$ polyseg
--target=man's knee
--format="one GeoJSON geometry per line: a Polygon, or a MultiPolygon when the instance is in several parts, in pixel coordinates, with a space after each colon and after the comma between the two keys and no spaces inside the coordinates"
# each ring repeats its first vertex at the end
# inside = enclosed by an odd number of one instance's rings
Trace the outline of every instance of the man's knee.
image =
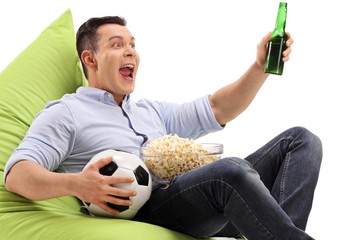
{"type": "Polygon", "coordinates": [[[215,167],[219,169],[217,178],[224,182],[225,183],[230,185],[239,184],[246,185],[244,184],[249,183],[253,182],[254,178],[259,178],[258,173],[254,169],[250,163],[246,160],[235,157],[227,157],[229,158],[224,158],[218,161],[215,167]]]}

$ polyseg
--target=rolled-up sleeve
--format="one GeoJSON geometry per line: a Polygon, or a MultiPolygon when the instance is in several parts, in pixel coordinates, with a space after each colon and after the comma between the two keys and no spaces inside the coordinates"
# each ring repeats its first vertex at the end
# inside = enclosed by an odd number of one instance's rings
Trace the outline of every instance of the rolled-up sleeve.
{"type": "Polygon", "coordinates": [[[217,121],[210,105],[208,94],[196,100],[195,103],[198,115],[199,115],[199,119],[200,123],[203,128],[207,133],[214,132],[220,130],[224,128],[224,126],[220,125],[217,121]]]}
{"type": "Polygon", "coordinates": [[[180,137],[191,138],[198,138],[209,133],[218,131],[224,128],[224,126],[221,126],[217,121],[211,108],[208,95],[196,99],[193,101],[181,104],[159,103],[155,103],[155,107],[161,116],[164,121],[166,126],[167,132],[173,134],[177,133],[180,137]]]}
{"type": "Polygon", "coordinates": [[[20,161],[25,160],[33,161],[50,170],[55,170],[61,164],[62,160],[68,156],[72,148],[75,131],[75,128],[73,124],[73,118],[65,105],[61,104],[56,104],[48,107],[53,108],[57,108],[57,110],[51,109],[47,108],[40,112],[33,123],[30,127],[26,135],[20,144],[11,155],[5,166],[4,173],[4,183],[6,178],[6,177],[13,165],[20,161]]]}

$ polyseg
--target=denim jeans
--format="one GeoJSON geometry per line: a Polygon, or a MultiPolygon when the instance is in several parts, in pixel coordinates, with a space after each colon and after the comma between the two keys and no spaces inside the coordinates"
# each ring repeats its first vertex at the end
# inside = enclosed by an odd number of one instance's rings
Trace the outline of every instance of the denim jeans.
{"type": "Polygon", "coordinates": [[[265,240],[269,239],[288,240],[313,239],[304,231],[312,205],[314,193],[318,178],[322,157],[322,147],[320,139],[305,128],[295,127],[283,132],[261,148],[244,159],[233,157],[225,158],[186,173],[176,178],[170,183],[155,189],[150,199],[137,214],[135,220],[156,224],[196,237],[220,236],[227,237],[237,237],[244,235],[250,240],[265,240]]]}

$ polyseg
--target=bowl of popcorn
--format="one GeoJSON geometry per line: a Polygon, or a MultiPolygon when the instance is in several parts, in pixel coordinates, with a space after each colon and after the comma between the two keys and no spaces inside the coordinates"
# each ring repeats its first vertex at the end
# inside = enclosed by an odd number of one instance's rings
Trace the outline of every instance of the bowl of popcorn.
{"type": "Polygon", "coordinates": [[[150,140],[148,144],[140,149],[140,157],[155,177],[159,178],[161,180],[171,180],[177,176],[220,159],[223,152],[223,145],[219,143],[197,143],[194,139],[188,138],[182,138],[175,134],[176,135],[166,135],[160,138],[150,140]]]}

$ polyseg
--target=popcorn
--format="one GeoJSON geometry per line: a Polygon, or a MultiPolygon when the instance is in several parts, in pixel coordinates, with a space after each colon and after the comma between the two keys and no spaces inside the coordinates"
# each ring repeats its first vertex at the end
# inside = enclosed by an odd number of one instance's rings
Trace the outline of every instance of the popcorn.
{"type": "Polygon", "coordinates": [[[181,138],[176,134],[174,135],[166,135],[158,139],[150,140],[149,144],[146,147],[142,148],[141,154],[144,162],[152,173],[157,177],[163,180],[170,180],[181,174],[185,173],[191,170],[218,160],[221,153],[219,154],[211,152],[208,149],[204,148],[202,144],[196,143],[193,139],[185,138],[181,138]]]}

